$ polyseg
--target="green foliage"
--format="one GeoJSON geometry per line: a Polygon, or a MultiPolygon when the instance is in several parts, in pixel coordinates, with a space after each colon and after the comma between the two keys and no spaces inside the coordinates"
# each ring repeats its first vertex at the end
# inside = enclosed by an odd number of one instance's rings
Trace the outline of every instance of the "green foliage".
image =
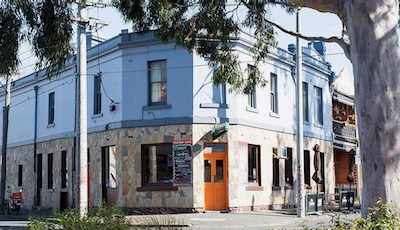
{"type": "Polygon", "coordinates": [[[38,4],[35,8],[37,12],[40,12],[34,22],[35,24],[32,42],[35,52],[39,60],[37,66],[38,68],[47,67],[47,74],[58,74],[59,71],[72,52],[72,47],[70,43],[73,34],[72,21],[73,15],[71,6],[69,1],[61,0],[46,0],[38,4]]]}
{"type": "Polygon", "coordinates": [[[71,230],[78,230],[89,229],[106,230],[111,229],[115,230],[136,229],[180,229],[187,226],[181,222],[169,216],[135,216],[131,218],[125,217],[125,213],[119,208],[114,206],[108,206],[104,204],[96,208],[88,209],[86,214],[81,217],[78,211],[70,209],[63,212],[53,210],[54,217],[45,219],[30,217],[29,220],[28,228],[32,230],[62,229],[71,230]]]}
{"type": "MultiPolygon", "coordinates": [[[[340,230],[344,229],[355,230],[361,229],[372,230],[383,229],[388,230],[393,229],[400,229],[400,214],[398,209],[383,203],[381,198],[379,199],[374,207],[369,208],[370,212],[365,219],[363,218],[358,218],[350,220],[342,219],[340,215],[337,214],[332,216],[329,226],[325,226],[324,227],[322,223],[318,229],[327,229],[340,230]]],[[[307,227],[304,228],[307,229],[307,227]]]]}
{"type": "Polygon", "coordinates": [[[43,219],[37,218],[30,218],[30,222],[28,225],[29,229],[35,230],[52,229],[60,228],[63,229],[100,229],[129,229],[130,223],[125,217],[124,213],[119,208],[112,206],[101,205],[100,207],[87,210],[86,216],[81,217],[78,211],[71,209],[61,212],[57,210],[53,210],[54,218],[43,219]]]}
{"type": "Polygon", "coordinates": [[[361,218],[356,220],[352,229],[400,229],[400,215],[399,210],[395,207],[393,207],[383,203],[381,198],[379,199],[375,207],[369,208],[370,212],[366,219],[361,218]]]}
{"type": "Polygon", "coordinates": [[[18,69],[19,61],[18,54],[18,50],[21,44],[25,41],[30,43],[33,51],[38,59],[37,68],[41,68],[46,67],[48,76],[57,75],[72,52],[72,47],[70,43],[73,33],[72,25],[73,25],[72,9],[71,4],[75,1],[71,0],[42,0],[38,1],[24,0],[12,0],[10,1],[2,1],[0,4],[0,54],[2,58],[0,60],[0,75],[9,75],[15,73],[18,69]]]}
{"type": "Polygon", "coordinates": [[[20,39],[21,35],[20,32],[22,25],[21,21],[18,19],[19,15],[19,11],[14,7],[10,5],[5,5],[4,7],[0,7],[0,57],[2,57],[0,60],[0,75],[8,74],[12,73],[16,71],[19,63],[18,56],[18,48],[20,43],[20,39]]]}
{"type": "Polygon", "coordinates": [[[120,10],[126,21],[132,21],[135,32],[143,33],[156,29],[156,35],[165,42],[171,40],[193,52],[210,60],[209,65],[217,68],[213,79],[215,84],[229,83],[232,91],[238,92],[251,93],[256,85],[265,86],[266,81],[258,70],[259,63],[266,60],[271,48],[276,45],[274,28],[267,21],[269,14],[269,5],[279,4],[290,12],[294,11],[293,5],[286,0],[270,0],[264,1],[242,0],[217,0],[213,1],[201,0],[113,0],[113,4],[120,10]],[[250,63],[256,68],[250,72],[242,70],[235,47],[238,33],[244,28],[249,29],[256,36],[250,52],[254,60],[250,63]],[[245,16],[236,14],[240,9],[246,12],[245,16]]]}

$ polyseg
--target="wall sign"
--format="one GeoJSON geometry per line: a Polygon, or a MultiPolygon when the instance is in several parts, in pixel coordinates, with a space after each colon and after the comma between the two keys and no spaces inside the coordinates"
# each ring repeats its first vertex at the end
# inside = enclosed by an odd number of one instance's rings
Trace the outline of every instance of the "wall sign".
{"type": "Polygon", "coordinates": [[[210,144],[204,144],[204,151],[208,153],[215,152],[225,152],[225,145],[223,144],[214,143],[210,144]]]}
{"type": "Polygon", "coordinates": [[[173,158],[173,185],[176,186],[184,187],[188,186],[192,186],[192,171],[193,173],[192,164],[192,141],[175,141],[172,146],[173,158]]]}

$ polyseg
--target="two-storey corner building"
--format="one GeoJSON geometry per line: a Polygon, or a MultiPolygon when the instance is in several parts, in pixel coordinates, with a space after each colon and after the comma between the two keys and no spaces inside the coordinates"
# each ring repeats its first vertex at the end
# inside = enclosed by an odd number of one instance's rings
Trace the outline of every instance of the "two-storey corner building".
{"type": "MultiPolygon", "coordinates": [[[[141,36],[123,31],[121,34],[88,50],[88,176],[88,197],[90,206],[99,206],[102,201],[128,208],[174,208],[204,210],[231,210],[235,211],[274,208],[280,208],[296,202],[295,187],[297,180],[295,89],[295,67],[293,45],[289,51],[275,48],[266,62],[261,65],[261,72],[268,81],[267,87],[257,87],[251,95],[231,94],[229,85],[216,85],[212,84],[213,70],[208,64],[208,60],[170,43],[162,43],[151,34],[141,36]]],[[[39,71],[14,82],[11,101],[7,166],[7,185],[13,191],[23,188],[24,208],[58,208],[75,207],[77,202],[77,189],[75,141],[76,133],[76,61],[71,59],[59,77],[49,80],[39,71]]],[[[333,166],[330,80],[332,72],[324,59],[324,46],[319,42],[303,48],[303,75],[304,137],[305,181],[309,192],[323,191],[333,194],[335,182],[333,166]],[[315,145],[320,145],[320,166],[314,165],[315,145]],[[311,179],[316,169],[320,170],[321,187],[311,179]]],[[[239,55],[244,76],[253,63],[250,53],[251,37],[243,34],[234,41],[235,51],[239,55]]]]}
{"type": "Polygon", "coordinates": [[[351,190],[356,191],[357,196],[359,196],[361,191],[360,190],[362,182],[360,180],[360,160],[358,150],[358,141],[356,125],[356,119],[354,99],[354,83],[351,75],[344,68],[332,84],[332,91],[333,95],[332,100],[332,117],[334,138],[333,141],[333,147],[335,166],[335,183],[338,189],[349,190],[351,185],[352,186],[351,190]],[[353,173],[353,182],[348,176],[352,169],[353,173]],[[350,159],[353,157],[352,154],[356,154],[354,159],[350,159]]]}

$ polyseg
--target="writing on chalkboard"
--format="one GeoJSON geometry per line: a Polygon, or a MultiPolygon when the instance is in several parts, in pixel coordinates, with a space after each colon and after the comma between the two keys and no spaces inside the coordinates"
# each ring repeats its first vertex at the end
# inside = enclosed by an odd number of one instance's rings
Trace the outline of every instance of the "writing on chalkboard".
{"type": "Polygon", "coordinates": [[[174,186],[178,186],[182,187],[187,186],[192,186],[192,171],[193,173],[192,166],[192,142],[190,141],[176,141],[178,142],[173,142],[172,151],[173,149],[173,182],[174,186]]]}

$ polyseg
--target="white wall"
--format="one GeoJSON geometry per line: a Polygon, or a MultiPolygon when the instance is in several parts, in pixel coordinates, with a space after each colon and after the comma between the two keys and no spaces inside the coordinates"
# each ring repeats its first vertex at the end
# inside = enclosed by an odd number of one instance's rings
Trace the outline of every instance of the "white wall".
{"type": "MultiPolygon", "coordinates": [[[[295,80],[296,76],[292,75],[292,69],[295,65],[292,55],[282,50],[275,50],[267,61],[259,66],[261,73],[268,82],[265,87],[256,86],[256,109],[250,109],[248,105],[248,95],[229,93],[229,87],[227,87],[227,104],[228,108],[217,108],[217,103],[213,99],[213,95],[216,87],[212,84],[212,76],[213,72],[212,68],[207,65],[207,60],[196,55],[194,59],[195,66],[200,66],[194,73],[194,116],[198,118],[199,122],[203,121],[214,122],[215,118],[219,123],[219,119],[228,118],[231,124],[243,124],[248,126],[255,127],[281,132],[294,134],[296,129],[296,103],[295,80]],[[270,77],[271,73],[277,74],[278,94],[278,114],[271,113],[270,96],[270,77]]],[[[309,64],[305,63],[303,65],[303,80],[308,83],[309,97],[309,110],[310,122],[305,122],[304,129],[305,136],[331,140],[331,98],[329,90],[329,71],[312,68],[309,64]],[[316,125],[313,117],[314,111],[314,86],[322,87],[323,95],[323,113],[324,119],[323,126],[316,125]]],[[[243,76],[247,75],[246,69],[248,64],[253,64],[252,59],[245,47],[241,46],[236,46],[240,60],[243,76]]]]}
{"type": "Polygon", "coordinates": [[[123,69],[123,120],[129,121],[134,120],[138,121],[168,118],[191,117],[192,113],[192,103],[193,55],[184,49],[176,47],[172,44],[155,44],[142,47],[133,47],[125,49],[123,53],[122,63],[123,69]],[[166,60],[167,66],[167,103],[171,108],[158,109],[154,107],[149,106],[149,78],[147,69],[149,61],[156,61],[158,60],[166,60]]]}
{"type": "MultiPolygon", "coordinates": [[[[295,105],[295,83],[291,72],[294,65],[291,55],[281,50],[276,50],[267,61],[260,66],[261,72],[268,82],[265,88],[257,86],[256,93],[256,109],[248,109],[248,100],[246,95],[241,94],[229,93],[229,86],[226,87],[226,106],[220,95],[220,88],[212,83],[213,70],[207,65],[209,61],[172,44],[162,44],[151,36],[143,37],[130,35],[126,37],[116,37],[98,47],[91,48],[88,52],[88,79],[87,94],[88,128],[89,132],[100,131],[119,125],[123,122],[130,122],[134,125],[148,124],[166,121],[178,123],[185,119],[189,122],[193,117],[194,123],[218,123],[228,120],[232,124],[239,124],[287,133],[295,133],[296,116],[295,105]],[[149,106],[148,97],[148,61],[161,60],[167,60],[167,104],[171,107],[160,108],[149,106]],[[93,75],[102,71],[102,116],[93,116],[93,75]],[[278,117],[270,114],[270,85],[269,81],[271,73],[276,73],[278,80],[278,117]],[[112,99],[116,104],[116,111],[108,111],[112,99]],[[111,99],[107,98],[106,92],[111,99]]],[[[34,132],[34,86],[39,85],[37,135],[38,141],[63,137],[73,134],[75,122],[75,65],[70,65],[67,70],[58,77],[51,80],[45,78],[38,82],[32,82],[33,75],[19,80],[17,86],[25,82],[25,86],[14,87],[11,100],[9,134],[9,143],[16,145],[33,142],[34,132]],[[54,126],[48,126],[48,94],[55,91],[55,119],[54,126]]],[[[308,83],[310,123],[305,123],[304,130],[306,136],[327,139],[331,139],[331,102],[328,76],[331,72],[315,68],[304,62],[303,67],[304,81],[308,83]],[[324,123],[322,127],[314,124],[314,85],[323,89],[324,123]]],[[[246,75],[247,64],[253,64],[247,49],[242,42],[236,49],[241,61],[242,72],[246,75]]],[[[0,99],[0,103],[4,103],[4,94],[0,99]]]]}

